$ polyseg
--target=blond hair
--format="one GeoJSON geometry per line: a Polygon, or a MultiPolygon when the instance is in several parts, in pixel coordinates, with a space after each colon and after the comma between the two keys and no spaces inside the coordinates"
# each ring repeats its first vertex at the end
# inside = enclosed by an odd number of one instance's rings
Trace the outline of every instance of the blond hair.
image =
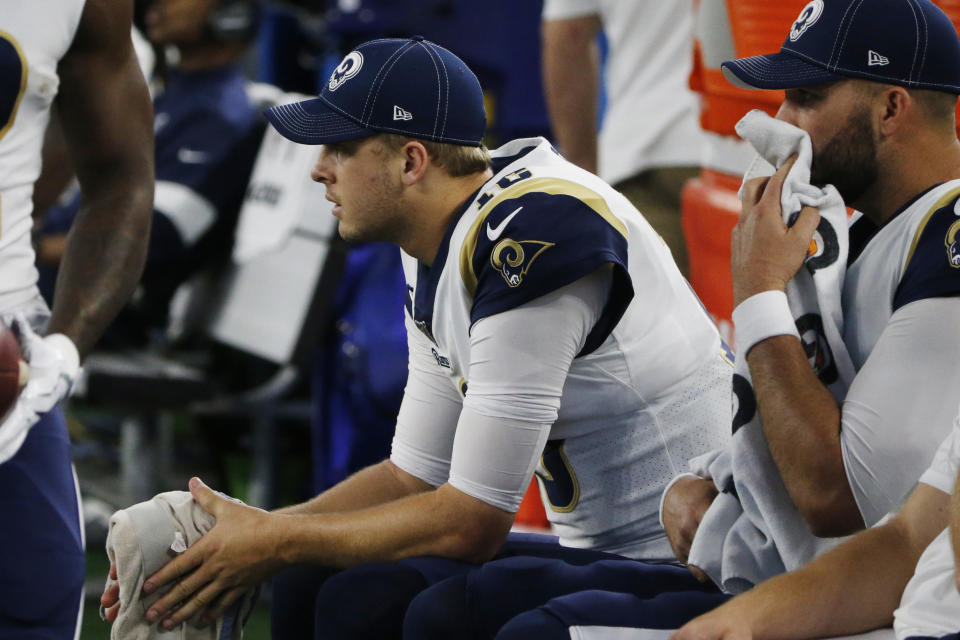
{"type": "Polygon", "coordinates": [[[424,146],[433,164],[443,169],[452,177],[460,177],[482,172],[489,168],[491,163],[489,152],[485,146],[481,145],[477,147],[437,142],[420,139],[415,139],[405,136],[396,134],[382,133],[377,136],[387,149],[396,153],[408,142],[415,140],[424,146]]]}

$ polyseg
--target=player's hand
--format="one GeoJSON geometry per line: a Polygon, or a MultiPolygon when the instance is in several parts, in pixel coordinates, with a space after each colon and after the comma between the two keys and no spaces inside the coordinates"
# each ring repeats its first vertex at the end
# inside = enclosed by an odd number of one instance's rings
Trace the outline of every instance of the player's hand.
{"type": "Polygon", "coordinates": [[[103,619],[110,623],[115,622],[119,613],[120,603],[119,583],[117,581],[117,571],[115,563],[110,563],[109,576],[111,581],[108,581],[100,600],[100,604],[104,608],[103,619]]]}
{"type": "Polygon", "coordinates": [[[783,290],[803,264],[819,221],[819,213],[814,207],[804,207],[793,225],[788,228],[783,219],[780,199],[785,178],[796,159],[793,155],[769,178],[758,178],[749,181],[744,185],[741,216],[731,235],[731,269],[735,306],[752,295],[770,290],[783,290]]]}
{"type": "Polygon", "coordinates": [[[53,334],[42,338],[34,332],[22,314],[16,314],[7,321],[18,338],[21,351],[29,367],[29,380],[21,391],[16,403],[0,425],[0,463],[4,462],[17,452],[31,427],[60,401],[69,395],[79,374],[79,355],[75,346],[69,338],[61,334],[53,334]]]}
{"type": "Polygon", "coordinates": [[[21,393],[20,401],[26,403],[30,409],[40,415],[49,411],[71,393],[80,371],[80,362],[78,350],[71,339],[62,334],[52,334],[42,337],[35,333],[23,315],[17,314],[12,321],[12,327],[18,336],[22,352],[29,366],[30,372],[29,381],[21,393]]]}
{"type": "MultiPolygon", "coordinates": [[[[692,543],[702,518],[718,493],[713,481],[709,479],[685,477],[674,483],[664,497],[662,518],[669,542],[676,557],[682,563],[687,563],[692,543]]],[[[691,565],[687,565],[695,577],[702,582],[709,581],[708,576],[700,569],[691,565]]]]}
{"type": "Polygon", "coordinates": [[[161,621],[163,628],[170,629],[187,620],[202,626],[217,619],[250,587],[261,582],[281,568],[276,531],[277,516],[232,500],[214,492],[197,478],[191,478],[190,490],[196,502],[216,519],[216,525],[197,542],[145,581],[143,591],[148,594],[171,582],[175,582],[169,592],[155,602],[145,614],[150,622],[161,621]]]}
{"type": "Polygon", "coordinates": [[[724,609],[721,608],[692,620],[670,636],[670,640],[751,640],[753,635],[749,625],[741,616],[728,615],[724,609]]]}

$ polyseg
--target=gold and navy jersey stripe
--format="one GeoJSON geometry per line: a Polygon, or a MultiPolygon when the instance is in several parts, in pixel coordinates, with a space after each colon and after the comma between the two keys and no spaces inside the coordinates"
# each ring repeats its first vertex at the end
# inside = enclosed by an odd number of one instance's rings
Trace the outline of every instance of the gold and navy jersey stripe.
{"type": "Polygon", "coordinates": [[[517,307],[578,280],[606,264],[614,265],[614,287],[602,318],[589,337],[583,353],[589,353],[603,342],[622,316],[634,293],[628,272],[628,228],[611,210],[602,196],[580,184],[554,177],[533,177],[528,171],[527,176],[480,205],[480,209],[470,226],[460,250],[460,275],[467,290],[472,296],[471,325],[483,318],[517,307]]]}
{"type": "Polygon", "coordinates": [[[3,71],[2,78],[0,82],[0,140],[4,137],[13,125],[22,99],[26,91],[29,66],[26,57],[20,45],[14,37],[5,31],[0,30],[0,67],[3,71]]]}
{"type": "MultiPolygon", "coordinates": [[[[442,274],[444,273],[452,235],[463,215],[481,199],[481,192],[489,183],[471,195],[452,217],[450,224],[443,238],[433,265],[429,268],[418,261],[417,266],[416,291],[408,282],[405,306],[407,311],[414,323],[432,342],[436,343],[433,333],[433,313],[438,285],[442,274]]],[[[523,149],[516,155],[492,158],[493,173],[498,174],[513,162],[521,158],[537,147],[530,146],[523,149]]]]}
{"type": "Polygon", "coordinates": [[[904,270],[894,295],[893,311],[917,300],[960,295],[960,187],[949,191],[931,207],[915,232],[904,270]]]}
{"type": "MultiPolygon", "coordinates": [[[[483,202],[479,213],[468,231],[461,249],[460,262],[461,275],[470,294],[475,294],[477,285],[477,248],[485,222],[491,230],[499,230],[503,221],[515,211],[531,202],[532,198],[522,198],[529,194],[565,195],[575,199],[600,216],[624,238],[628,240],[628,232],[626,227],[611,211],[605,200],[597,193],[577,183],[558,178],[548,177],[536,178],[529,174],[527,178],[521,178],[516,185],[503,191],[491,199],[483,202]],[[515,205],[518,209],[511,209],[515,205]],[[496,211],[496,215],[490,216],[496,211]]],[[[496,237],[506,235],[506,231],[518,231],[516,224],[512,229],[505,230],[496,237]]]]}

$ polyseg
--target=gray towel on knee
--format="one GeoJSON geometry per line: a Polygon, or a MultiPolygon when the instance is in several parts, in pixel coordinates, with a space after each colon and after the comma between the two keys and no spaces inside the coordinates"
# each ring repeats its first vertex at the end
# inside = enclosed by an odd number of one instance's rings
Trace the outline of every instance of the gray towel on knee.
{"type": "Polygon", "coordinates": [[[106,548],[110,561],[116,564],[120,594],[120,612],[111,629],[111,640],[236,640],[242,638],[242,627],[256,599],[257,589],[250,589],[217,624],[199,630],[185,623],[170,631],[164,630],[156,624],[152,624],[144,617],[147,610],[166,590],[142,596],[142,587],[145,580],[170,560],[196,542],[215,525],[215,518],[203,510],[193,499],[189,492],[174,491],[159,494],[152,499],[116,512],[110,519],[106,548]]]}

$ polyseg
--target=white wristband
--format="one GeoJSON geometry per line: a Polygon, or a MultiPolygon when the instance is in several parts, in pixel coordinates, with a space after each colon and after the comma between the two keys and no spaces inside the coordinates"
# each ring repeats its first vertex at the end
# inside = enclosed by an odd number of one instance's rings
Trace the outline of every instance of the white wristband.
{"type": "Polygon", "coordinates": [[[752,347],[765,339],[780,335],[788,335],[799,336],[785,293],[776,289],[755,294],[742,302],[734,309],[732,316],[735,333],[735,350],[737,357],[746,357],[752,347]]]}

